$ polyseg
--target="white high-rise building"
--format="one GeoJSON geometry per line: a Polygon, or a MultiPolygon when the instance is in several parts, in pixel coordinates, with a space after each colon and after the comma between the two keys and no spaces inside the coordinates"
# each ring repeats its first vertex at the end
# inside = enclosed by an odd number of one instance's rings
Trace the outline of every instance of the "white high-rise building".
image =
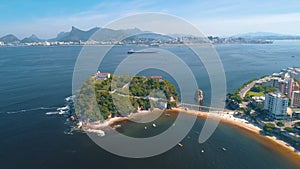
{"type": "Polygon", "coordinates": [[[280,93],[267,93],[265,96],[264,110],[266,110],[270,116],[277,120],[284,119],[288,118],[287,113],[288,104],[289,100],[286,96],[280,93]]]}

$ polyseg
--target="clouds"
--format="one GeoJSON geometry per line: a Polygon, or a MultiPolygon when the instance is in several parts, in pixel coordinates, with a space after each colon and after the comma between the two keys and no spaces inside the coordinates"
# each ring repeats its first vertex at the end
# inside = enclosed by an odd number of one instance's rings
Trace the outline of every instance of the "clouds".
{"type": "Polygon", "coordinates": [[[259,31],[279,33],[285,34],[298,35],[300,34],[299,30],[300,26],[300,13],[288,13],[284,14],[260,15],[231,18],[226,18],[218,17],[200,20],[193,20],[192,22],[206,33],[208,34],[221,35],[225,36],[248,32],[261,32],[259,31]]]}
{"type": "Polygon", "coordinates": [[[37,4],[29,1],[19,3],[20,7],[16,9],[16,4],[2,3],[0,8],[6,7],[7,12],[3,11],[2,19],[0,18],[1,29],[0,30],[0,35],[11,33],[15,34],[21,38],[34,33],[43,38],[55,37],[59,31],[69,31],[72,25],[84,29],[88,29],[97,26],[102,26],[116,19],[133,14],[145,12],[164,12],[181,17],[189,21],[205,33],[211,35],[221,35],[225,36],[239,33],[261,31],[268,31],[287,34],[299,34],[300,22],[300,2],[296,0],[291,0],[287,2],[276,0],[261,1],[255,0],[250,1],[242,0],[235,0],[221,1],[213,0],[175,1],[177,0],[169,1],[158,0],[146,1],[139,0],[127,1],[118,0],[112,1],[106,0],[99,2],[98,0],[82,1],[75,2],[71,1],[66,1],[62,2],[58,0],[54,0],[49,3],[41,3],[37,4]],[[32,5],[34,8],[30,8],[32,5]]]}

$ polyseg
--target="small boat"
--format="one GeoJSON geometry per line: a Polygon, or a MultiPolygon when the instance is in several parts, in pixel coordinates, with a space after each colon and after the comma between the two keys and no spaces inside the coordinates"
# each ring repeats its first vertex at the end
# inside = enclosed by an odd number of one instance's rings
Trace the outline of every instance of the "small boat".
{"type": "Polygon", "coordinates": [[[224,151],[228,150],[226,148],[222,147],[222,150],[224,151]]]}
{"type": "Polygon", "coordinates": [[[132,49],[127,52],[129,54],[140,53],[144,54],[143,53],[147,54],[145,53],[157,53],[157,51],[146,51],[142,50],[138,51],[132,49]]]}
{"type": "Polygon", "coordinates": [[[158,43],[152,43],[148,46],[153,47],[159,47],[160,44],[158,43]]]}
{"type": "Polygon", "coordinates": [[[147,130],[147,126],[145,126],[144,129],[147,130]]]}
{"type": "Polygon", "coordinates": [[[57,112],[48,112],[44,114],[48,115],[54,115],[59,113],[57,112]]]}
{"type": "Polygon", "coordinates": [[[179,147],[183,147],[183,144],[179,143],[178,144],[179,147]]]}
{"type": "Polygon", "coordinates": [[[201,152],[204,153],[204,150],[202,148],[201,152]]]}
{"type": "Polygon", "coordinates": [[[70,107],[68,105],[64,107],[57,108],[57,111],[66,111],[70,110],[70,107]]]}
{"type": "Polygon", "coordinates": [[[155,127],[156,127],[156,124],[153,123],[152,126],[155,127]]]}
{"type": "Polygon", "coordinates": [[[115,129],[121,128],[121,125],[119,124],[115,125],[114,124],[113,129],[115,129]]]}
{"type": "Polygon", "coordinates": [[[135,50],[131,49],[126,53],[131,54],[132,54],[136,52],[135,50]]]}

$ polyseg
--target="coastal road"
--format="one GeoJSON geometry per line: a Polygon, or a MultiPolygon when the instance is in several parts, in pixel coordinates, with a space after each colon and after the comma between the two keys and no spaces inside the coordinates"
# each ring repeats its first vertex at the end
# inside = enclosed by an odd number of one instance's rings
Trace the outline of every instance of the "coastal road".
{"type": "Polygon", "coordinates": [[[243,99],[248,91],[255,85],[256,81],[257,80],[254,81],[250,83],[241,90],[239,94],[242,99],[243,99]]]}

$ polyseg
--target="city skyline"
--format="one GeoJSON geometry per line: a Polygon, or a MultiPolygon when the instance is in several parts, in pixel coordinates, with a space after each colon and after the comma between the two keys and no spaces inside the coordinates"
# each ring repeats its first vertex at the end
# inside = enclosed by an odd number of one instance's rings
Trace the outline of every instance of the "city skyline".
{"type": "Polygon", "coordinates": [[[193,1],[189,2],[171,1],[173,2],[157,0],[148,2],[136,0],[125,2],[119,0],[114,2],[103,0],[105,1],[91,0],[88,4],[81,1],[60,1],[56,0],[49,2],[41,2],[33,0],[24,2],[8,1],[5,0],[0,6],[2,13],[0,17],[2,27],[0,31],[0,35],[13,34],[20,38],[27,37],[34,33],[39,37],[44,38],[55,37],[58,32],[65,31],[69,31],[72,26],[85,30],[95,27],[103,27],[108,23],[121,17],[144,12],[157,12],[166,13],[180,17],[186,20],[194,25],[206,35],[221,36],[227,36],[251,32],[270,32],[293,35],[300,35],[298,32],[300,25],[300,13],[298,10],[300,6],[299,2],[294,0],[287,3],[275,0],[265,2],[257,1],[240,1],[232,0],[224,2],[216,1],[193,1]]]}

